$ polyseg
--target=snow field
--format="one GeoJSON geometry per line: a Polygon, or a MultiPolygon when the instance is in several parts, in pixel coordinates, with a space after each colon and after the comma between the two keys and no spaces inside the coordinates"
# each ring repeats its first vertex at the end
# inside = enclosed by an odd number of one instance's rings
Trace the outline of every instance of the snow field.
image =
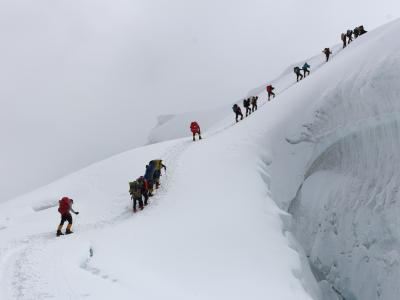
{"type": "MultiPolygon", "coordinates": [[[[328,64],[323,64],[323,54],[308,61],[311,66],[311,75],[295,85],[291,68],[273,83],[281,93],[265,106],[260,98],[258,111],[234,126],[232,113],[217,123],[211,116],[202,142],[194,142],[188,137],[132,150],[98,163],[27,195],[2,204],[0,212],[0,294],[2,299],[161,299],[341,299],[397,299],[398,260],[397,197],[398,184],[396,171],[398,136],[398,91],[399,42],[391,38],[398,32],[398,20],[360,38],[343,51],[336,51],[328,64]],[[143,174],[145,163],[153,158],[162,158],[169,170],[162,178],[162,186],[145,210],[132,215],[127,182],[143,174]],[[75,220],[75,235],[59,238],[54,237],[59,217],[55,203],[63,195],[71,196],[81,214],[75,220]],[[313,275],[308,265],[307,256],[310,260],[313,275]]],[[[183,117],[170,117],[169,124],[191,124],[183,117]]],[[[164,126],[153,131],[154,136],[163,136],[164,126]]]]}

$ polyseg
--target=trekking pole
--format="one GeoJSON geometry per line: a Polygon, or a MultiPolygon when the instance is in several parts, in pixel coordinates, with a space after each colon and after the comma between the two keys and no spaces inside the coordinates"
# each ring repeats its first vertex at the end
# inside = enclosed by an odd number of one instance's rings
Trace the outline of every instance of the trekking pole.
{"type": "Polygon", "coordinates": [[[77,220],[78,222],[78,218],[79,214],[76,214],[75,217],[75,228],[79,227],[77,226],[78,224],[77,220]]]}

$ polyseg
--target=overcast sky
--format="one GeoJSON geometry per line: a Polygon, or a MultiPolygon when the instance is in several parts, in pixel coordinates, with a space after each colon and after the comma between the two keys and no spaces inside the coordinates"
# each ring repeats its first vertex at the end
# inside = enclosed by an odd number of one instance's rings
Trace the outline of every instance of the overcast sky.
{"type": "Polygon", "coordinates": [[[0,97],[1,101],[0,120],[0,201],[37,187],[98,160],[145,143],[148,131],[155,123],[156,116],[229,104],[245,95],[247,91],[275,77],[292,63],[320,53],[323,48],[340,42],[340,32],[363,23],[368,30],[397,18],[400,11],[400,0],[319,1],[279,0],[214,1],[166,0],[29,0],[1,0],[0,5],[0,97]]]}

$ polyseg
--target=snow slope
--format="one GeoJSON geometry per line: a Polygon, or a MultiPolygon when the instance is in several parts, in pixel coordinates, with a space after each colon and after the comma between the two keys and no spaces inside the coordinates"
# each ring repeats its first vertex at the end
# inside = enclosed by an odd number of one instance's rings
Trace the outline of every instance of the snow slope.
{"type": "Polygon", "coordinates": [[[7,299],[133,299],[379,299],[397,299],[398,259],[397,201],[398,182],[395,168],[399,141],[397,118],[399,90],[400,41],[393,39],[400,27],[400,22],[396,21],[361,37],[342,52],[337,46],[331,61],[326,65],[322,54],[309,61],[313,74],[296,85],[293,74],[286,72],[275,82],[279,95],[243,121],[235,125],[231,114],[211,126],[204,134],[204,141],[193,143],[190,137],[156,144],[126,152],[91,166],[34,192],[0,205],[0,299],[7,299]],[[169,172],[162,177],[162,186],[144,211],[132,215],[127,192],[128,181],[142,174],[146,161],[163,157],[169,172]],[[54,236],[58,220],[57,199],[67,194],[75,199],[75,208],[82,213],[75,219],[75,235],[58,238],[54,236]],[[309,257],[312,273],[305,257],[309,257]]]}
{"type": "Polygon", "coordinates": [[[317,290],[299,279],[313,278],[288,239],[280,215],[285,213],[278,209],[268,194],[265,169],[269,161],[268,154],[253,155],[247,160],[239,159],[255,150],[253,143],[236,134],[241,127],[209,137],[201,143],[193,143],[187,139],[158,144],[131,151],[95,165],[29,195],[2,205],[1,215],[2,229],[1,268],[1,292],[4,299],[44,299],[54,297],[58,299],[108,299],[112,297],[119,299],[130,299],[134,296],[139,299],[222,299],[264,298],[269,295],[279,299],[311,299],[306,290],[317,290]],[[133,216],[126,191],[128,179],[143,173],[143,162],[155,157],[164,157],[169,172],[163,178],[163,186],[148,208],[133,216]],[[75,198],[76,208],[80,210],[74,236],[55,238],[54,232],[58,219],[56,207],[49,207],[49,198],[65,192],[75,198]]]}

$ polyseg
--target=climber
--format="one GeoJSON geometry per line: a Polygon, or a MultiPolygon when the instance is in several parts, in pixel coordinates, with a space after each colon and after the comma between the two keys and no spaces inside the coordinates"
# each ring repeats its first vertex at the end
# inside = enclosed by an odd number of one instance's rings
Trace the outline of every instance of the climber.
{"type": "Polygon", "coordinates": [[[359,28],[357,27],[355,27],[353,31],[354,36],[355,40],[359,35],[359,28]]]}
{"type": "Polygon", "coordinates": [[[341,34],[341,39],[343,43],[343,48],[345,48],[347,44],[346,34],[344,33],[341,34]]]}
{"type": "Polygon", "coordinates": [[[258,96],[253,96],[251,99],[252,111],[253,113],[256,109],[257,111],[258,105],[257,107],[258,96]]]}
{"type": "Polygon", "coordinates": [[[301,74],[300,69],[297,65],[295,68],[294,66],[294,73],[295,73],[297,78],[297,82],[299,81],[299,77],[301,81],[303,79],[303,75],[301,74]]]}
{"type": "Polygon", "coordinates": [[[268,95],[268,101],[270,101],[270,97],[272,94],[273,98],[275,98],[275,93],[273,93],[273,90],[276,88],[271,85],[268,85],[266,88],[268,95]]]}
{"type": "Polygon", "coordinates": [[[309,67],[310,69],[310,65],[306,62],[305,62],[302,68],[302,69],[304,73],[304,77],[305,79],[306,75],[309,75],[310,74],[309,67]]]}
{"type": "Polygon", "coordinates": [[[161,170],[163,167],[166,173],[166,167],[162,162],[162,160],[158,159],[157,160],[153,160],[149,162],[149,165],[154,167],[153,182],[155,183],[156,187],[156,189],[158,189],[160,185],[161,170]]]}
{"type": "Polygon", "coordinates": [[[236,122],[238,122],[238,117],[241,116],[241,120],[243,120],[243,115],[240,107],[236,104],[234,104],[232,108],[236,116],[236,122]]]}
{"type": "Polygon", "coordinates": [[[330,54],[332,54],[332,53],[329,48],[325,48],[322,52],[325,54],[326,58],[326,62],[328,62],[330,54]]]}
{"type": "Polygon", "coordinates": [[[142,211],[144,207],[143,205],[142,194],[143,185],[145,181],[138,182],[140,181],[136,180],[132,182],[129,182],[129,192],[131,196],[131,198],[133,202],[133,212],[136,212],[137,210],[137,202],[139,203],[139,207],[142,211]]]}
{"type": "Polygon", "coordinates": [[[200,127],[196,121],[192,121],[194,122],[191,122],[190,129],[193,135],[193,141],[195,141],[195,137],[197,133],[199,136],[200,141],[202,139],[201,134],[200,127]]]}
{"type": "Polygon", "coordinates": [[[68,223],[65,234],[69,234],[73,233],[71,230],[73,220],[72,219],[71,211],[76,215],[80,214],[78,213],[80,212],[75,212],[72,208],[73,201],[74,200],[67,197],[63,197],[59,202],[59,206],[58,210],[61,215],[61,221],[58,227],[57,232],[57,236],[63,235],[62,230],[61,232],[64,223],[66,222],[64,221],[68,221],[68,223]]]}
{"type": "Polygon", "coordinates": [[[250,103],[250,98],[246,99],[244,99],[243,102],[243,106],[245,107],[246,111],[246,117],[251,114],[250,103]]]}
{"type": "Polygon", "coordinates": [[[368,32],[364,29],[363,25],[360,25],[358,28],[359,34],[360,36],[368,32]]]}
{"type": "Polygon", "coordinates": [[[350,44],[350,42],[354,40],[352,39],[353,31],[349,29],[348,31],[347,29],[346,36],[348,39],[348,44],[350,44]]]}

